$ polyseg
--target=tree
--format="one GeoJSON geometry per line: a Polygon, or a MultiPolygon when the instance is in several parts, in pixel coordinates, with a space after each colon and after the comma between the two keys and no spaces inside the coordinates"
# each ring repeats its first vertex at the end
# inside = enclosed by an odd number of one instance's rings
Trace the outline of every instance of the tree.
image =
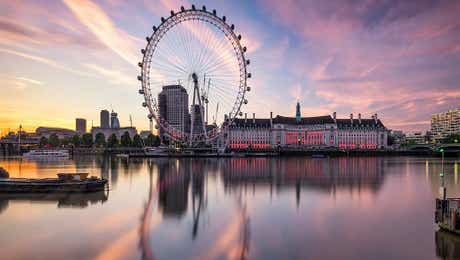
{"type": "Polygon", "coordinates": [[[58,137],[55,133],[51,134],[49,137],[49,141],[48,141],[51,146],[54,147],[58,147],[60,145],[60,141],[58,137]]]}
{"type": "Polygon", "coordinates": [[[66,137],[62,138],[60,142],[62,143],[60,144],[66,146],[70,144],[72,140],[70,137],[66,137]]]}
{"type": "Polygon", "coordinates": [[[97,133],[95,137],[95,143],[97,147],[105,147],[106,145],[105,135],[104,134],[100,132],[101,133],[97,133]]]}
{"type": "Polygon", "coordinates": [[[133,139],[132,146],[135,147],[139,148],[143,146],[142,140],[140,136],[141,135],[135,134],[137,135],[134,135],[133,139]]]}
{"type": "Polygon", "coordinates": [[[124,147],[131,147],[132,145],[132,141],[130,136],[128,132],[126,130],[123,135],[121,137],[121,146],[124,147]]]}
{"type": "Polygon", "coordinates": [[[441,140],[442,143],[446,144],[455,143],[459,143],[460,141],[460,134],[452,134],[448,136],[441,140]]]}
{"type": "Polygon", "coordinates": [[[153,135],[151,132],[144,141],[145,145],[148,146],[155,146],[155,147],[160,145],[161,141],[159,137],[157,135],[153,135]]]}
{"type": "Polygon", "coordinates": [[[75,147],[79,147],[81,143],[81,139],[79,135],[74,135],[72,138],[71,142],[75,147]]]}
{"type": "Polygon", "coordinates": [[[116,135],[115,134],[111,134],[113,135],[110,135],[107,141],[107,146],[111,148],[113,148],[117,146],[118,146],[118,140],[116,135]]]}
{"type": "Polygon", "coordinates": [[[48,143],[48,139],[44,136],[42,138],[41,136],[39,143],[39,147],[41,148],[45,147],[48,143]]]}
{"type": "Polygon", "coordinates": [[[92,146],[93,144],[93,139],[92,134],[88,133],[86,133],[82,135],[82,144],[88,147],[92,146]]]}

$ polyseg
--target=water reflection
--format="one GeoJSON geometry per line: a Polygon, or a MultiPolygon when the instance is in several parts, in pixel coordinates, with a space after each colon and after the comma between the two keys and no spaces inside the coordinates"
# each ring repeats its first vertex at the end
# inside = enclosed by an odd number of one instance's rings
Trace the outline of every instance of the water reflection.
{"type": "MultiPolygon", "coordinates": [[[[290,158],[165,159],[132,159],[89,156],[63,162],[28,162],[17,160],[0,161],[0,165],[9,169],[13,176],[30,177],[53,177],[58,171],[85,171],[108,179],[111,187],[110,198],[106,197],[12,198],[0,198],[0,234],[0,241],[8,258],[15,258],[16,247],[6,238],[16,233],[30,249],[16,257],[27,259],[39,251],[50,258],[79,258],[82,249],[68,238],[69,233],[86,239],[85,258],[105,256],[107,252],[122,259],[323,259],[411,259],[458,258],[458,241],[434,232],[433,220],[433,197],[438,195],[440,162],[437,158],[384,157],[290,158]],[[41,243],[36,245],[29,238],[31,227],[40,225],[52,235],[40,239],[41,243]],[[69,217],[80,220],[73,226],[65,226],[66,233],[56,228],[55,223],[66,223],[69,217]],[[76,206],[85,210],[67,210],[76,206]],[[78,223],[92,223],[91,228],[78,223]]],[[[458,161],[446,161],[446,184],[451,197],[460,194],[458,183],[458,161]]]]}
{"type": "Polygon", "coordinates": [[[383,159],[375,157],[368,158],[364,157],[355,157],[352,158],[314,159],[308,158],[289,159],[251,158],[241,158],[224,161],[223,166],[224,187],[230,192],[234,189],[240,186],[269,186],[270,192],[279,190],[288,189],[293,186],[296,190],[296,197],[299,198],[301,187],[316,189],[327,192],[331,192],[335,193],[337,189],[361,190],[366,189],[375,192],[380,188],[384,180],[383,159]]]}
{"type": "Polygon", "coordinates": [[[85,208],[89,206],[89,205],[101,203],[102,204],[108,200],[108,192],[104,191],[99,192],[83,193],[0,193],[0,213],[7,209],[10,201],[19,202],[37,203],[42,204],[46,203],[57,204],[57,208],[85,208]]]}

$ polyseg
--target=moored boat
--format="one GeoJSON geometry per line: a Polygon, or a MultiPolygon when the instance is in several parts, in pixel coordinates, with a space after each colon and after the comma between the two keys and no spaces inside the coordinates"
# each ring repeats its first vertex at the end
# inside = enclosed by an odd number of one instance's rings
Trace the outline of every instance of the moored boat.
{"type": "Polygon", "coordinates": [[[69,151],[66,149],[35,149],[23,154],[23,157],[28,158],[53,159],[68,159],[70,156],[69,151]]]}
{"type": "Polygon", "coordinates": [[[46,178],[42,179],[26,178],[0,178],[0,192],[72,192],[88,192],[103,191],[107,184],[107,180],[98,178],[93,176],[88,178],[88,173],[59,173],[57,178],[46,178]]]}

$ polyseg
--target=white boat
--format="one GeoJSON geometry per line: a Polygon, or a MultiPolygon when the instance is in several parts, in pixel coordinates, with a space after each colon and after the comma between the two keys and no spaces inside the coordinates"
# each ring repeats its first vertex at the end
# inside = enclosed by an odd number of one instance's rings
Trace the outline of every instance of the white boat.
{"type": "Polygon", "coordinates": [[[68,159],[70,156],[69,151],[65,149],[39,149],[35,150],[31,150],[28,152],[23,154],[23,157],[28,158],[33,158],[54,159],[68,159]]]}

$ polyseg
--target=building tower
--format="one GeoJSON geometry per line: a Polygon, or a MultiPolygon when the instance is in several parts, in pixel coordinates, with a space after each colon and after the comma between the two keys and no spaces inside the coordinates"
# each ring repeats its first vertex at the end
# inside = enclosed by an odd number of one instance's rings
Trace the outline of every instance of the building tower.
{"type": "Polygon", "coordinates": [[[192,103],[191,108],[191,118],[190,141],[190,145],[192,145],[193,137],[204,134],[205,137],[207,137],[204,114],[204,107],[203,107],[199,88],[198,83],[198,77],[196,73],[192,73],[192,78],[194,83],[194,87],[192,103]]]}
{"type": "Polygon", "coordinates": [[[117,113],[112,110],[111,117],[111,125],[110,127],[114,129],[116,129],[120,128],[120,124],[117,116],[117,113]]]}
{"type": "Polygon", "coordinates": [[[87,125],[86,119],[80,118],[76,118],[76,132],[80,135],[82,135],[86,133],[87,125]]]}
{"type": "MultiPolygon", "coordinates": [[[[190,127],[190,115],[188,111],[188,95],[186,90],[183,86],[179,85],[165,85],[158,96],[158,102],[160,118],[166,122],[170,126],[178,130],[183,133],[189,132],[190,127]]],[[[160,138],[163,140],[165,132],[164,129],[160,128],[160,138]]]]}
{"type": "Polygon", "coordinates": [[[300,104],[297,100],[296,109],[296,123],[300,123],[301,121],[301,115],[300,108],[300,104]]]}
{"type": "Polygon", "coordinates": [[[100,115],[100,127],[106,129],[106,128],[110,128],[110,115],[108,110],[101,110],[100,115]]]}

